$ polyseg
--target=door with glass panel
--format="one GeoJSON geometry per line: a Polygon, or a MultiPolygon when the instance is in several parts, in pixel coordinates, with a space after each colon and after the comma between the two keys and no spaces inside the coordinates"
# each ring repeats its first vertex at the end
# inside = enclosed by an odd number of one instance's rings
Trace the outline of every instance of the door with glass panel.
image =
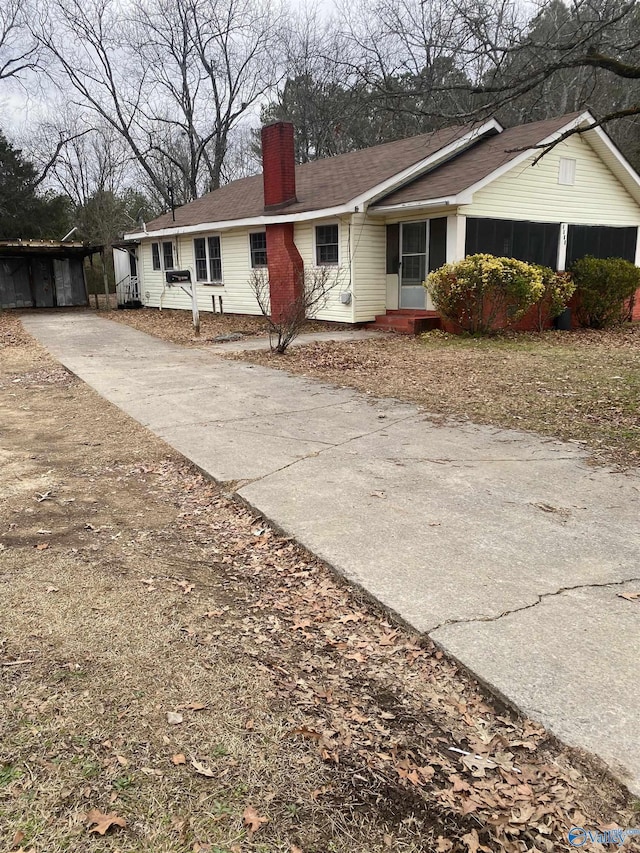
{"type": "Polygon", "coordinates": [[[423,283],[427,274],[428,224],[425,220],[420,222],[407,222],[401,224],[400,243],[401,247],[400,268],[400,284],[399,307],[407,309],[425,309],[426,301],[426,293],[423,283]]]}

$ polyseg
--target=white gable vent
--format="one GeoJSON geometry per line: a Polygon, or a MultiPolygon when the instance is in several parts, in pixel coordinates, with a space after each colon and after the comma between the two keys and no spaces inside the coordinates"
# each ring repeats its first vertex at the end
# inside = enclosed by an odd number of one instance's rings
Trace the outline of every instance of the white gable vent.
{"type": "Polygon", "coordinates": [[[559,163],[558,183],[562,185],[575,185],[576,167],[576,160],[568,158],[560,158],[559,163]]]}

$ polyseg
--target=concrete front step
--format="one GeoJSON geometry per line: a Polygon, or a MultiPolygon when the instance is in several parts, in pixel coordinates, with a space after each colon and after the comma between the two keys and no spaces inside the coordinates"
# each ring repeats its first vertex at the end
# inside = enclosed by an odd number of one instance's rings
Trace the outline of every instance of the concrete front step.
{"type": "Polygon", "coordinates": [[[367,325],[366,329],[392,331],[398,334],[415,335],[441,327],[441,317],[435,312],[406,309],[389,310],[386,314],[377,315],[374,322],[367,325]]]}

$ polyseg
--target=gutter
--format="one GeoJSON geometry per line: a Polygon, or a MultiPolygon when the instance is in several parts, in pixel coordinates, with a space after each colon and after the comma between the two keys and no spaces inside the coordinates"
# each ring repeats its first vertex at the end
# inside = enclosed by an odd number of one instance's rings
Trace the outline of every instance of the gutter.
{"type": "Polygon", "coordinates": [[[379,214],[408,212],[415,209],[421,209],[433,207],[445,207],[458,205],[460,202],[457,196],[449,196],[436,199],[408,202],[389,205],[372,207],[368,208],[367,213],[372,216],[379,214]]]}
{"type": "Polygon", "coordinates": [[[139,240],[145,238],[150,238],[189,235],[202,232],[221,231],[227,231],[237,228],[301,222],[338,216],[355,212],[352,204],[345,204],[337,207],[321,209],[294,214],[270,215],[264,215],[242,219],[200,223],[196,225],[188,225],[142,232],[129,233],[124,235],[126,240],[139,240]]]}

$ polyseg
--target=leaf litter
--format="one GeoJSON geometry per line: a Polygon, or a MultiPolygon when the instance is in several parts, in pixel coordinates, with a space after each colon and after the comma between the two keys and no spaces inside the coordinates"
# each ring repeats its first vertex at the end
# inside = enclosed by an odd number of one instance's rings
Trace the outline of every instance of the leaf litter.
{"type": "MultiPolygon", "coordinates": [[[[62,501],[72,493],[75,503],[65,504],[66,540],[56,501],[43,501],[33,513],[33,490],[5,505],[0,520],[11,538],[23,529],[56,529],[60,534],[47,552],[27,559],[25,545],[8,547],[12,584],[0,587],[3,603],[13,614],[0,655],[6,662],[31,664],[2,669],[4,714],[0,724],[5,761],[14,766],[0,815],[0,835],[11,838],[25,814],[42,814],[41,840],[49,853],[68,848],[94,851],[91,840],[102,826],[106,837],[126,837],[126,850],[194,849],[302,850],[306,853],[451,850],[553,851],[564,848],[570,825],[633,825],[631,802],[598,764],[557,744],[541,727],[506,711],[430,643],[396,625],[291,540],[283,538],[141,430],[78,383],[61,391],[54,384],[36,392],[52,423],[76,425],[50,453],[62,501]],[[92,532],[84,529],[89,506],[94,527],[117,523],[123,535],[97,551],[87,550],[92,532]],[[78,448],[92,419],[68,415],[90,410],[106,439],[89,459],[78,448]],[[37,579],[44,569],[66,596],[47,596],[37,579]],[[167,713],[180,714],[184,724],[168,725],[167,713]],[[48,634],[42,631],[42,614],[47,613],[48,634]],[[102,819],[86,824],[93,809],[102,819]],[[195,585],[186,596],[179,582],[195,585]]],[[[12,396],[8,412],[11,440],[36,453],[39,434],[12,396]]],[[[32,400],[35,390],[22,382],[19,391],[32,400]]],[[[33,366],[22,352],[22,368],[33,366]]],[[[41,368],[48,361],[35,351],[41,368]]]]}

